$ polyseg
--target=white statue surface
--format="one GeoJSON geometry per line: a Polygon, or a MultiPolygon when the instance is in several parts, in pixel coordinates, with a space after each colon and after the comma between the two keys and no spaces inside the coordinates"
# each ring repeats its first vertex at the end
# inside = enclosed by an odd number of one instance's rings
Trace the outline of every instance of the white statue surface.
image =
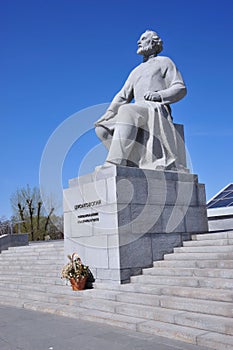
{"type": "Polygon", "coordinates": [[[95,123],[96,133],[99,138],[108,149],[108,153],[105,165],[111,164],[129,166],[134,166],[147,169],[178,170],[184,169],[186,165],[179,161],[179,146],[182,142],[179,140],[180,136],[175,129],[171,112],[170,104],[177,102],[186,95],[186,87],[181,75],[174,62],[168,57],[157,55],[163,50],[163,42],[156,32],[149,30],[143,33],[138,41],[138,48],[137,53],[143,56],[143,62],[134,69],[130,74],[121,90],[115,96],[105,114],[95,123]]]}

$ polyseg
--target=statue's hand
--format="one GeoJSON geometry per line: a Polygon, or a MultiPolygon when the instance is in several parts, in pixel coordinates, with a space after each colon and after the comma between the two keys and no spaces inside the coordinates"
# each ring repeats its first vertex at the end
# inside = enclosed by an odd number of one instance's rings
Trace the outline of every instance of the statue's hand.
{"type": "Polygon", "coordinates": [[[160,94],[157,92],[155,92],[149,91],[145,93],[144,96],[145,100],[157,102],[161,102],[162,101],[161,98],[160,94]]]}
{"type": "Polygon", "coordinates": [[[111,111],[107,111],[102,117],[95,122],[95,126],[97,126],[103,122],[113,118],[115,115],[115,113],[111,111]]]}

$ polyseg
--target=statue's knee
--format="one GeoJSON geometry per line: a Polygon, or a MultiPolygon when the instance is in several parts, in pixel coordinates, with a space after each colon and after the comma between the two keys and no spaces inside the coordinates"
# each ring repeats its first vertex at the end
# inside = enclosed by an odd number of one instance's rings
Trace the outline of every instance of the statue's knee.
{"type": "Polygon", "coordinates": [[[98,126],[95,128],[95,130],[96,134],[99,139],[103,139],[104,135],[103,128],[98,126]]]}
{"type": "Polygon", "coordinates": [[[130,104],[126,104],[126,105],[121,106],[118,111],[117,123],[118,122],[133,125],[135,124],[135,111],[130,104]]]}
{"type": "Polygon", "coordinates": [[[97,126],[95,129],[96,134],[99,139],[102,140],[106,140],[108,138],[109,134],[106,129],[100,126],[97,126]]]}

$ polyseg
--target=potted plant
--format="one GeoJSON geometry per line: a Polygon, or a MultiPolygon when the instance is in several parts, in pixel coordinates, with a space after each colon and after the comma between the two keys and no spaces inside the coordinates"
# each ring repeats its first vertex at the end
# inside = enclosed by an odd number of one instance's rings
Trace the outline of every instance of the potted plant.
{"type": "Polygon", "coordinates": [[[88,266],[84,265],[81,260],[77,253],[73,253],[72,256],[68,255],[68,257],[70,261],[62,268],[61,277],[62,278],[64,278],[70,282],[73,290],[78,291],[76,290],[81,290],[85,289],[85,286],[87,281],[89,277],[93,280],[93,276],[88,266]]]}

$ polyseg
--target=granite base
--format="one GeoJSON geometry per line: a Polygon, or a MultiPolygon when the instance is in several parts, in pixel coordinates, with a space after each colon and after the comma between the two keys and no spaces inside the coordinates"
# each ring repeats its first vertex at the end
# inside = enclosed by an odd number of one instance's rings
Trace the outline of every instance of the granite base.
{"type": "Polygon", "coordinates": [[[141,273],[143,268],[152,266],[153,261],[161,260],[165,254],[171,253],[174,247],[182,246],[183,241],[191,239],[192,233],[203,233],[208,231],[205,188],[204,184],[199,184],[197,175],[170,171],[159,171],[117,166],[111,166],[107,168],[98,169],[93,173],[69,181],[69,188],[64,190],[64,218],[65,240],[65,255],[77,252],[85,264],[89,265],[95,277],[97,282],[102,281],[114,283],[125,283],[129,281],[131,276],[141,273]]]}

